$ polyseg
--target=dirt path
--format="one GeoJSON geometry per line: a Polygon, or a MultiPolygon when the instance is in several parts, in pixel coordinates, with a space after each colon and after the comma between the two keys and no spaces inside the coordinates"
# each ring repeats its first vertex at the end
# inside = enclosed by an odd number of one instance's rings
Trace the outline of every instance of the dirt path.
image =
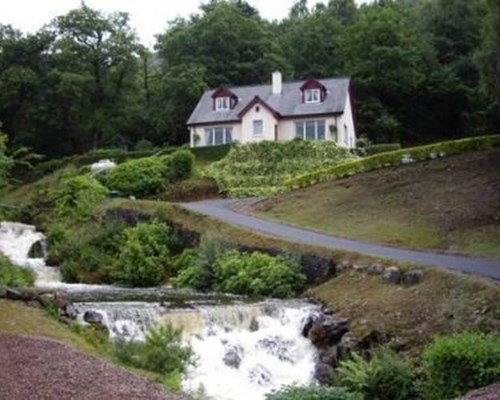
{"type": "Polygon", "coordinates": [[[60,400],[73,399],[84,400],[88,399],[117,400],[131,399],[138,400],[142,399],[155,400],[179,400],[175,396],[168,394],[156,384],[112,364],[94,357],[82,353],[64,344],[47,339],[0,334],[0,399],[25,400],[60,400]]]}
{"type": "Polygon", "coordinates": [[[449,255],[432,252],[411,250],[333,236],[291,226],[240,213],[232,209],[236,204],[252,200],[224,200],[219,199],[180,204],[187,209],[211,216],[232,224],[240,226],[275,236],[310,245],[314,245],[337,249],[341,249],[381,257],[385,257],[400,261],[411,262],[431,266],[437,266],[488,277],[493,279],[500,280],[500,261],[481,258],[449,255]]]}

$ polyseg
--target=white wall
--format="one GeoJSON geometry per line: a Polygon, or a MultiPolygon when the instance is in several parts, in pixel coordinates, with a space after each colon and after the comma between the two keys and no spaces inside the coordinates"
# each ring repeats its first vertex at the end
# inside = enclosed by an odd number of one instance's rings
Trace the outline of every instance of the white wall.
{"type": "Polygon", "coordinates": [[[348,92],[346,99],[346,104],[343,113],[338,120],[338,131],[339,143],[344,146],[351,148],[355,147],[356,143],[355,129],[354,122],[353,111],[351,106],[351,102],[350,93],[348,92]],[[345,138],[345,127],[347,127],[347,138],[345,138]]]}
{"type": "Polygon", "coordinates": [[[241,126],[241,143],[257,142],[262,140],[275,141],[275,125],[279,123],[272,113],[265,107],[260,104],[256,104],[243,116],[241,126]],[[253,136],[253,120],[263,120],[263,134],[259,136],[253,136]]]}

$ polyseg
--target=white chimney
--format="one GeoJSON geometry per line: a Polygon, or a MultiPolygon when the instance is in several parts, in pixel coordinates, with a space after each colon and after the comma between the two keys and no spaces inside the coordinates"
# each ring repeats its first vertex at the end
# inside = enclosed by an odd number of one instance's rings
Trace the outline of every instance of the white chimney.
{"type": "Polygon", "coordinates": [[[272,75],[272,93],[276,95],[281,95],[282,93],[282,76],[281,72],[277,71],[274,71],[272,75]]]}

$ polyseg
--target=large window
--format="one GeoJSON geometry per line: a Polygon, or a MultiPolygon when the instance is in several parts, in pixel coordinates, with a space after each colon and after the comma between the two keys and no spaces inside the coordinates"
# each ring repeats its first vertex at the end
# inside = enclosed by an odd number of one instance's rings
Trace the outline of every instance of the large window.
{"type": "Polygon", "coordinates": [[[232,127],[217,127],[215,128],[205,128],[206,140],[206,144],[210,146],[217,145],[227,144],[232,142],[232,127]]]}
{"type": "Polygon", "coordinates": [[[310,120],[312,121],[296,122],[296,137],[301,138],[307,140],[325,140],[325,120],[310,120]]]}
{"type": "Polygon", "coordinates": [[[318,89],[306,89],[304,93],[304,97],[305,103],[319,103],[321,99],[320,98],[320,90],[318,89]]]}
{"type": "Polygon", "coordinates": [[[220,111],[229,110],[230,108],[230,98],[228,97],[217,97],[216,100],[216,111],[220,111]]]}
{"type": "Polygon", "coordinates": [[[258,136],[256,137],[262,136],[263,132],[263,120],[254,120],[253,123],[253,136],[258,136]]]}

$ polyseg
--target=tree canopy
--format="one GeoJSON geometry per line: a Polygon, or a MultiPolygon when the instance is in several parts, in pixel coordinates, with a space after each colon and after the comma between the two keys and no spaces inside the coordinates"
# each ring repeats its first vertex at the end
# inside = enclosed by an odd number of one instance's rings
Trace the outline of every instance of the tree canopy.
{"type": "Polygon", "coordinates": [[[185,122],[204,90],[215,87],[269,83],[272,71],[281,69],[286,79],[297,79],[348,76],[352,77],[356,96],[358,132],[376,141],[428,142],[446,137],[457,137],[498,131],[500,127],[500,6],[496,0],[379,0],[359,6],[354,0],[332,0],[309,6],[305,0],[297,0],[282,21],[266,21],[256,9],[243,0],[211,0],[201,5],[198,13],[186,18],[172,20],[163,32],[159,32],[154,50],[141,46],[130,24],[128,14],[121,12],[107,14],[84,5],[56,18],[36,34],[25,34],[13,27],[0,24],[0,118],[12,149],[27,146],[38,153],[54,157],[112,145],[115,137],[124,137],[130,144],[146,139],[157,144],[182,144],[189,141],[185,122]]]}

